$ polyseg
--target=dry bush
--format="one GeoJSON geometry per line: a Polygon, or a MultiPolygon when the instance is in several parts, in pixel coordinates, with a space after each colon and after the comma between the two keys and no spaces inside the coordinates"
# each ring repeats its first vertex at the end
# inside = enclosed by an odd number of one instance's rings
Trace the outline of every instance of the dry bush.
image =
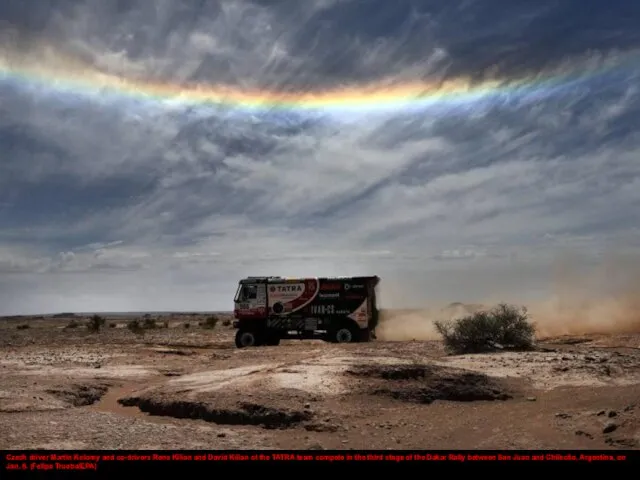
{"type": "Polygon", "coordinates": [[[527,350],[533,347],[535,340],[535,326],[529,322],[529,317],[526,308],[519,308],[505,304],[501,304],[488,311],[481,311],[465,317],[450,322],[438,321],[434,322],[437,330],[442,336],[447,350],[455,354],[488,352],[505,349],[516,350],[527,350]]]}
{"type": "Polygon", "coordinates": [[[99,332],[101,328],[105,325],[106,321],[104,318],[98,315],[93,315],[89,320],[88,324],[87,325],[88,330],[95,333],[99,332]]]}
{"type": "Polygon", "coordinates": [[[223,320],[222,323],[223,326],[227,327],[231,326],[231,322],[232,323],[230,319],[227,318],[223,320]]]}
{"type": "Polygon", "coordinates": [[[22,324],[17,326],[17,330],[25,330],[30,328],[30,325],[28,324],[22,324]]]}
{"type": "Polygon", "coordinates": [[[146,329],[153,329],[157,328],[156,320],[155,319],[145,315],[143,322],[143,328],[146,329]]]}
{"type": "Polygon", "coordinates": [[[202,325],[203,328],[208,329],[214,329],[217,324],[219,320],[215,315],[213,315],[206,318],[202,325]]]}
{"type": "Polygon", "coordinates": [[[79,327],[80,325],[80,324],[77,320],[73,319],[63,328],[68,329],[74,329],[79,327]]]}
{"type": "Polygon", "coordinates": [[[144,333],[144,329],[143,325],[140,321],[139,319],[134,319],[127,323],[127,328],[132,332],[136,334],[142,334],[144,333]]]}

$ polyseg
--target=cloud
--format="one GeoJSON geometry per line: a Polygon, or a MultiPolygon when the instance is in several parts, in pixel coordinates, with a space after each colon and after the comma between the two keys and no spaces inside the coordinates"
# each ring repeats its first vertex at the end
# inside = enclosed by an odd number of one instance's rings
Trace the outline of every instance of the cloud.
{"type": "Polygon", "coordinates": [[[34,2],[28,14],[20,2],[9,0],[0,6],[4,34],[0,67],[42,72],[42,78],[0,73],[0,313],[61,310],[229,309],[237,278],[246,275],[318,275],[383,274],[390,304],[401,305],[543,291],[557,256],[569,251],[596,262],[612,250],[638,252],[637,212],[640,206],[640,138],[632,127],[639,113],[636,52],[640,38],[629,20],[640,11],[627,3],[606,9],[590,2],[592,13],[570,1],[554,6],[502,1],[482,2],[361,2],[356,0],[175,2],[34,2]],[[445,96],[423,105],[415,102],[384,110],[376,96],[360,107],[328,110],[227,108],[150,96],[152,85],[213,85],[292,92],[363,89],[370,84],[465,79],[527,79],[519,89],[488,89],[463,97],[445,96]],[[100,88],[102,80],[117,78],[143,90],[126,94],[100,88]],[[568,17],[585,28],[566,32],[568,17]]]}

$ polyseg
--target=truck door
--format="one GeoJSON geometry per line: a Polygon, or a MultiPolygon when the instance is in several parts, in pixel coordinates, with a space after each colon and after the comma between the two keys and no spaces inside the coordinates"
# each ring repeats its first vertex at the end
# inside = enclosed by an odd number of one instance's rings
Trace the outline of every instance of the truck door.
{"type": "Polygon", "coordinates": [[[242,285],[242,289],[238,292],[237,309],[243,316],[250,316],[252,317],[266,315],[266,285],[257,283],[258,284],[246,284],[242,285]]]}

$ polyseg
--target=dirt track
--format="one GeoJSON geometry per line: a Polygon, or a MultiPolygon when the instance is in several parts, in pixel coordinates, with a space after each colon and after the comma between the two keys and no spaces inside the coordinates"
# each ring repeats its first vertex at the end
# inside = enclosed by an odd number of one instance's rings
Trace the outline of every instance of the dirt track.
{"type": "Polygon", "coordinates": [[[136,335],[123,327],[126,319],[108,320],[119,325],[92,334],[84,328],[64,329],[69,319],[0,319],[0,448],[143,448],[259,448],[343,449],[374,448],[640,448],[640,335],[569,337],[544,340],[534,352],[455,356],[446,356],[439,342],[373,342],[368,344],[336,345],[312,341],[284,341],[280,346],[238,350],[233,345],[234,330],[219,324],[211,331],[198,326],[198,318],[171,318],[168,326],[136,335]]]}

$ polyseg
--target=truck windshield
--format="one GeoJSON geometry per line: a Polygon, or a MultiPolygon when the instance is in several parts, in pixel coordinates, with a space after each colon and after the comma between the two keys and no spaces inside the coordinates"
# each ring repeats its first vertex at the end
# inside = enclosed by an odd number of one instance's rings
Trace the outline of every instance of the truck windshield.
{"type": "Polygon", "coordinates": [[[234,298],[234,302],[236,303],[240,301],[240,296],[242,289],[243,285],[241,284],[239,284],[234,298]]]}

